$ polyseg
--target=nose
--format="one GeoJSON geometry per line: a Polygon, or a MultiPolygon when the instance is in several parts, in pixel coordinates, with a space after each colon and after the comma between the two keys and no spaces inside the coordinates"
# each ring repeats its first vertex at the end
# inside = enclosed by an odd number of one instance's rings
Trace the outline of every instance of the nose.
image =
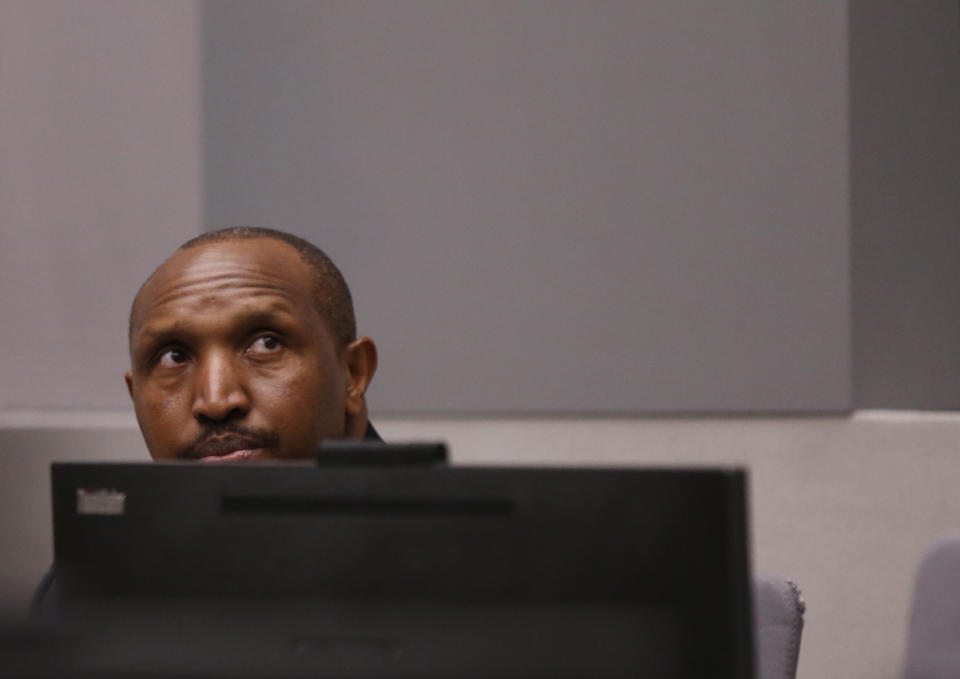
{"type": "Polygon", "coordinates": [[[236,364],[228,354],[213,353],[197,364],[195,375],[195,385],[192,411],[195,418],[205,421],[220,421],[230,419],[240,419],[249,411],[250,401],[242,368],[236,364]]]}

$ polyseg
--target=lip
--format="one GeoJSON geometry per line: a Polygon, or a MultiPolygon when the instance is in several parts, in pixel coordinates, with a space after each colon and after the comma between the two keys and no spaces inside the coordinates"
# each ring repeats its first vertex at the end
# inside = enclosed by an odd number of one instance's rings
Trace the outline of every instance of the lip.
{"type": "Polygon", "coordinates": [[[236,435],[223,436],[208,438],[194,450],[191,456],[203,461],[239,461],[249,459],[256,456],[263,456],[266,452],[263,442],[236,435]]]}
{"type": "Polygon", "coordinates": [[[243,461],[263,456],[266,451],[262,448],[257,448],[253,449],[242,449],[220,455],[211,455],[202,457],[198,459],[199,462],[208,463],[217,463],[236,462],[243,461]]]}

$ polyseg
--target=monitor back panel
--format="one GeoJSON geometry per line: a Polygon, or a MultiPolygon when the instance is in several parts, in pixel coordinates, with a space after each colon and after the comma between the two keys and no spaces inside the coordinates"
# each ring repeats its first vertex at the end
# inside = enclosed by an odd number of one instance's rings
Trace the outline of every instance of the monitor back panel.
{"type": "MultiPolygon", "coordinates": [[[[116,626],[113,620],[141,620],[154,627],[153,636],[193,634],[206,638],[206,645],[236,645],[226,672],[242,676],[264,663],[264,676],[300,676],[297,672],[346,677],[534,677],[752,677],[752,661],[744,472],[735,470],[503,468],[321,468],[300,465],[68,464],[53,466],[55,558],[62,607],[116,626]]],[[[208,655],[198,650],[193,666],[208,655]]]]}

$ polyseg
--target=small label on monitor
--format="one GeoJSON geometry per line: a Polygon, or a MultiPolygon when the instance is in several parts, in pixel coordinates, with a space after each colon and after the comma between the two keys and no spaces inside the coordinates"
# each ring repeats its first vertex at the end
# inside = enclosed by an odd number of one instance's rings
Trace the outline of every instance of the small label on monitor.
{"type": "Polygon", "coordinates": [[[113,489],[96,489],[78,488],[76,492],[77,496],[77,513],[83,515],[124,515],[126,494],[113,489]]]}

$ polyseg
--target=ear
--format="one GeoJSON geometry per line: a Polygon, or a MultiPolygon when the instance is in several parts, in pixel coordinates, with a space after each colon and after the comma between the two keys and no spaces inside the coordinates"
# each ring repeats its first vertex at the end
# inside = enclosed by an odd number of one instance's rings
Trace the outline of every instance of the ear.
{"type": "Polygon", "coordinates": [[[346,406],[347,415],[354,417],[359,415],[364,411],[365,405],[364,396],[376,370],[378,362],[377,350],[373,340],[368,337],[362,337],[355,340],[344,349],[343,358],[347,371],[347,380],[346,387],[347,391],[346,406]]]}
{"type": "Polygon", "coordinates": [[[124,377],[129,395],[133,401],[133,388],[132,373],[133,372],[129,371],[125,373],[124,377]]]}

